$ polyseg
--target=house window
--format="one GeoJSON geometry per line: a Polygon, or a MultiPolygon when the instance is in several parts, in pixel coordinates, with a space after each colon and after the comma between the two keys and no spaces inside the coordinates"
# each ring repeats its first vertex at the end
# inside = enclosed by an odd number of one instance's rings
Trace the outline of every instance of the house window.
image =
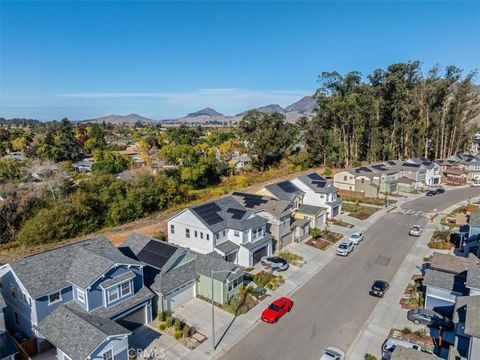
{"type": "Polygon", "coordinates": [[[188,238],[190,238],[190,231],[191,230],[187,229],[185,231],[185,236],[188,238]]]}
{"type": "Polygon", "coordinates": [[[122,297],[127,295],[131,293],[131,291],[130,282],[126,282],[121,285],[121,295],[122,297]]]}
{"type": "Polygon", "coordinates": [[[240,235],[239,236],[239,231],[234,231],[234,235],[235,237],[239,237],[240,235]]]}
{"type": "Polygon", "coordinates": [[[216,236],[216,240],[220,239],[219,238],[219,233],[216,233],[215,236],[216,236]]]}
{"type": "Polygon", "coordinates": [[[200,232],[200,238],[203,239],[203,232],[200,232]]]}
{"type": "Polygon", "coordinates": [[[19,316],[17,312],[14,313],[15,321],[15,323],[17,326],[21,325],[19,323],[19,316]]]}
{"type": "Polygon", "coordinates": [[[347,176],[344,176],[344,181],[347,181],[347,176]]]}
{"type": "Polygon", "coordinates": [[[103,360],[113,360],[113,352],[111,349],[107,351],[108,352],[103,353],[103,360]]]}
{"type": "Polygon", "coordinates": [[[82,290],[77,288],[77,297],[80,302],[85,303],[85,292],[82,290]]]}
{"type": "Polygon", "coordinates": [[[206,234],[206,240],[209,240],[209,234],[206,234]]]}
{"type": "Polygon", "coordinates": [[[57,302],[61,300],[61,297],[60,292],[56,292],[51,294],[50,293],[48,300],[48,304],[50,305],[57,302]]]}
{"type": "Polygon", "coordinates": [[[170,225],[170,233],[173,234],[175,233],[175,227],[172,223],[172,225],[170,225]]]}
{"type": "Polygon", "coordinates": [[[113,287],[115,288],[108,289],[107,292],[107,298],[109,303],[113,302],[119,298],[118,287],[113,287]]]}
{"type": "Polygon", "coordinates": [[[226,235],[226,230],[223,230],[223,237],[227,236],[226,235]]]}
{"type": "Polygon", "coordinates": [[[16,299],[16,289],[15,285],[11,285],[11,294],[12,298],[16,299]]]}
{"type": "Polygon", "coordinates": [[[196,231],[194,231],[194,235],[197,239],[198,235],[198,232],[196,231]]]}

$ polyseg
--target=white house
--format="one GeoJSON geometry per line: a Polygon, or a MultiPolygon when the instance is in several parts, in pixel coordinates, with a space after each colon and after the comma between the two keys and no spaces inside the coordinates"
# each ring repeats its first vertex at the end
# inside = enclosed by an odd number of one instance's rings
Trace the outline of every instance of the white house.
{"type": "Polygon", "coordinates": [[[411,163],[420,165],[425,168],[425,185],[430,186],[435,185],[439,185],[441,182],[441,169],[440,164],[434,161],[431,161],[425,158],[421,157],[419,158],[412,158],[406,161],[407,163],[411,163]]]}
{"type": "Polygon", "coordinates": [[[326,208],[328,218],[330,219],[340,214],[342,206],[342,201],[337,195],[337,189],[327,180],[315,172],[313,172],[306,175],[298,176],[290,181],[305,194],[303,198],[303,204],[326,208]]]}
{"type": "Polygon", "coordinates": [[[205,254],[215,251],[221,255],[228,261],[249,268],[259,261],[262,256],[270,256],[272,252],[272,236],[266,232],[267,220],[242,207],[232,196],[227,196],[220,199],[186,209],[178,213],[168,220],[168,242],[205,254]]]}

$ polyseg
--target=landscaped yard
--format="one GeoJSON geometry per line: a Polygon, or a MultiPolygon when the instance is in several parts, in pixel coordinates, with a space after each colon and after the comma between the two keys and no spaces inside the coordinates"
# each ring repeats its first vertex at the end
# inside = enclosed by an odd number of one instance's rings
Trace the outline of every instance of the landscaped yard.
{"type": "Polygon", "coordinates": [[[450,249],[455,246],[450,241],[451,230],[447,229],[445,230],[437,230],[434,232],[432,237],[429,243],[427,244],[429,248],[436,249],[450,249]]]}
{"type": "Polygon", "coordinates": [[[411,278],[414,280],[415,284],[408,284],[408,285],[400,301],[401,307],[405,309],[423,308],[424,304],[424,295],[422,291],[421,286],[416,282],[424,278],[419,275],[415,275],[411,278]]]}
{"type": "Polygon", "coordinates": [[[156,325],[159,330],[164,333],[174,338],[190,349],[194,349],[204,341],[206,340],[206,336],[197,332],[195,328],[189,326],[178,319],[174,318],[170,311],[164,311],[159,313],[156,320],[156,325]]]}
{"type": "Polygon", "coordinates": [[[344,235],[327,230],[312,229],[311,234],[313,238],[307,241],[306,244],[321,250],[325,250],[333,244],[339,241],[344,235]]]}
{"type": "Polygon", "coordinates": [[[295,266],[299,266],[299,267],[303,266],[306,262],[303,257],[298,255],[294,253],[283,250],[279,253],[279,255],[280,257],[288,261],[288,263],[295,266]]]}
{"type": "Polygon", "coordinates": [[[360,220],[364,220],[370,217],[371,215],[380,210],[380,208],[373,207],[369,206],[359,205],[361,204],[342,203],[344,204],[342,206],[344,211],[349,212],[351,216],[360,220]]]}
{"type": "Polygon", "coordinates": [[[389,337],[405,340],[419,345],[426,349],[432,351],[434,347],[433,339],[430,337],[429,333],[428,328],[422,328],[419,330],[413,331],[410,327],[405,327],[401,330],[397,329],[391,329],[391,330],[388,336],[389,337]]]}
{"type": "Polygon", "coordinates": [[[328,224],[331,224],[344,227],[351,228],[355,226],[351,224],[344,221],[340,219],[332,219],[327,221],[328,224]]]}

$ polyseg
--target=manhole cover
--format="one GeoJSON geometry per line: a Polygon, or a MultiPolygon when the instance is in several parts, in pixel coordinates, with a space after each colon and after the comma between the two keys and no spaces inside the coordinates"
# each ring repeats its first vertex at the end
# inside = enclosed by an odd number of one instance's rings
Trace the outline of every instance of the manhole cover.
{"type": "Polygon", "coordinates": [[[383,266],[387,266],[389,263],[391,259],[392,258],[382,256],[378,256],[375,262],[375,264],[381,265],[383,266]]]}

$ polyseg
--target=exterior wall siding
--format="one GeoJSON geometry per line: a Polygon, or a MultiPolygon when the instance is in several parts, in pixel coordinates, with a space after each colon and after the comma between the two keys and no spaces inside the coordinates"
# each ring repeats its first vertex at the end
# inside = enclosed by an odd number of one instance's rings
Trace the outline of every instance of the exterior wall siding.
{"type": "MultiPolygon", "coordinates": [[[[201,296],[211,300],[212,285],[211,284],[212,282],[211,278],[201,275],[200,275],[197,281],[197,289],[196,293],[201,296]]],[[[218,281],[213,279],[214,287],[214,301],[220,304],[224,304],[224,299],[225,285],[218,281]]]]}
{"type": "Polygon", "coordinates": [[[128,352],[128,338],[125,334],[125,336],[120,336],[110,337],[109,339],[105,339],[100,345],[90,356],[90,360],[103,360],[103,354],[111,348],[115,357],[115,355],[123,356],[122,352],[123,353],[128,352]]]}
{"type": "Polygon", "coordinates": [[[186,247],[204,254],[213,251],[214,243],[214,234],[206,228],[204,224],[189,210],[187,210],[179,214],[168,222],[168,241],[171,243],[186,247]],[[190,229],[190,237],[186,238],[186,229],[190,229]],[[174,225],[174,234],[171,233],[171,225],[174,225]],[[200,231],[204,234],[202,240],[200,237],[200,231]],[[205,239],[207,234],[209,235],[209,240],[205,239]],[[197,231],[197,237],[195,237],[195,231],[197,231]]]}
{"type": "Polygon", "coordinates": [[[61,290],[61,299],[62,300],[50,305],[48,303],[49,296],[47,295],[41,297],[36,299],[35,301],[36,315],[37,323],[41,322],[43,319],[60,306],[60,305],[73,300],[73,293],[71,285],[70,287],[61,290]]]}

